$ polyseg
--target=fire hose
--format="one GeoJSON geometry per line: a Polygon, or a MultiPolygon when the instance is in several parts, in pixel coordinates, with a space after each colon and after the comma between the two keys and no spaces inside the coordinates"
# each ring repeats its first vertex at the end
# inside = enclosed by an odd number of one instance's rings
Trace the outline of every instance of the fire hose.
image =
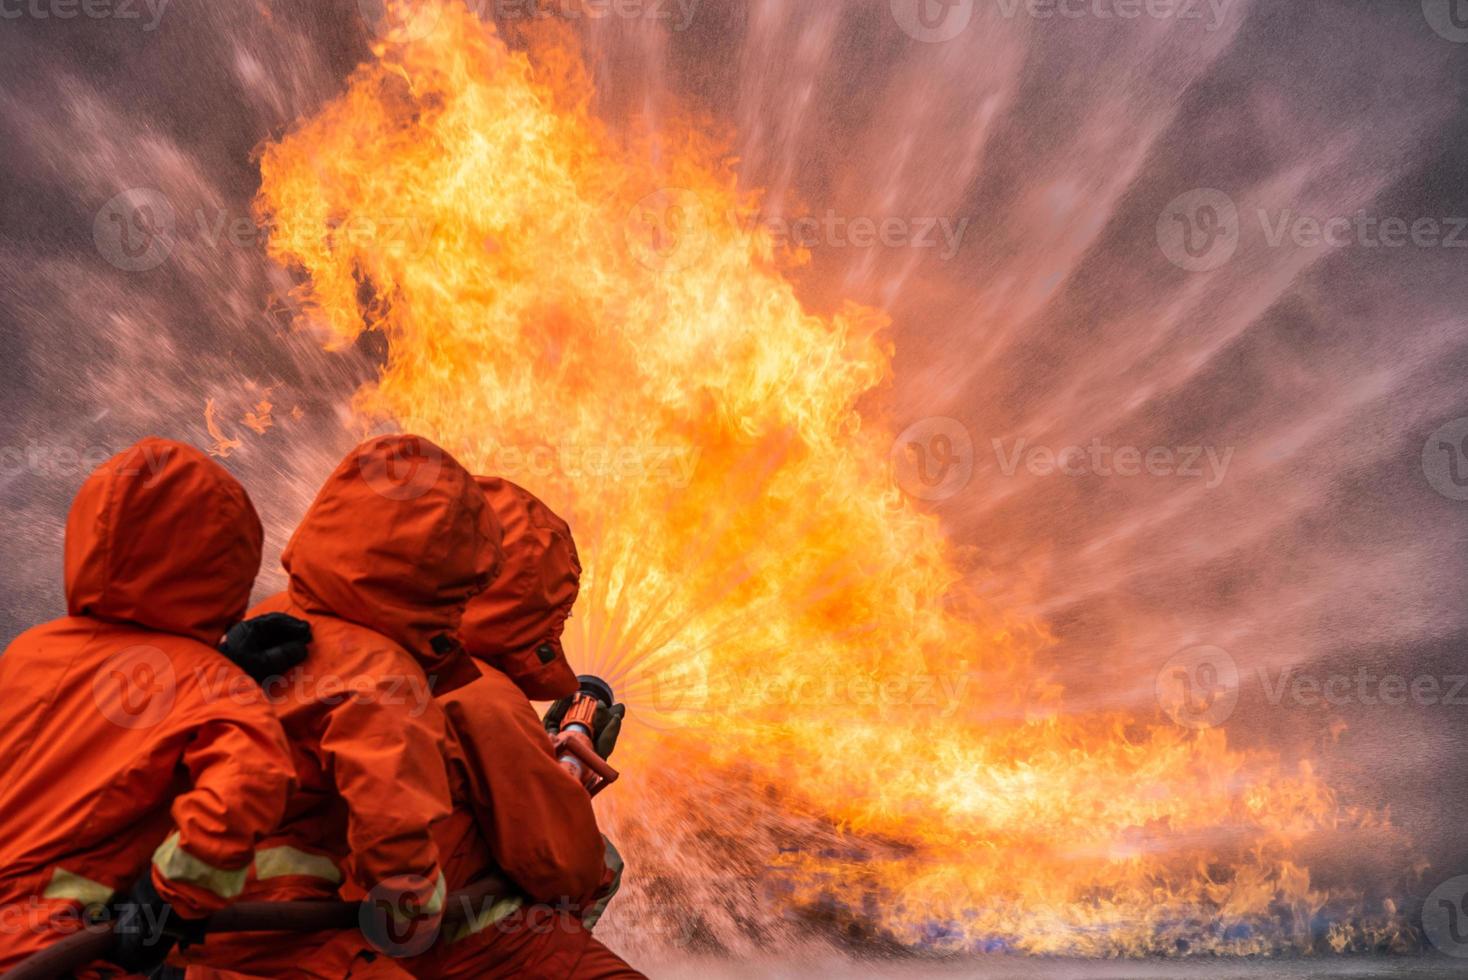
{"type": "MultiPolygon", "coordinates": [[[[300,901],[296,902],[240,902],[213,914],[207,920],[206,933],[263,932],[311,932],[359,928],[364,903],[336,901],[300,901]]],[[[91,963],[105,959],[112,947],[115,922],[109,921],[91,925],[39,952],[2,976],[0,980],[58,980],[91,963]]],[[[466,888],[449,894],[443,916],[444,925],[460,924],[492,901],[516,894],[517,888],[504,877],[489,876],[466,888]]]]}

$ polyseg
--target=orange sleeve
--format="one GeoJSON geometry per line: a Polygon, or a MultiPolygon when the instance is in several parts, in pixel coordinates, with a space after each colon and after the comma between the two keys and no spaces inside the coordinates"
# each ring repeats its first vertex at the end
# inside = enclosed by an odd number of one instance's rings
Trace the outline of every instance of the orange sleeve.
{"type": "Polygon", "coordinates": [[[586,900],[605,882],[604,846],[589,796],[583,787],[555,761],[550,740],[530,703],[508,678],[491,670],[483,678],[443,699],[454,738],[469,776],[474,815],[498,865],[535,901],[586,900]]]}
{"type": "Polygon", "coordinates": [[[441,711],[435,703],[405,700],[400,678],[381,678],[375,690],[354,691],[332,710],[320,743],[337,791],[348,806],[349,872],[362,890],[392,899],[394,906],[410,909],[412,917],[435,918],[442,912],[445,888],[438,851],[429,826],[448,815],[452,807],[443,757],[444,742],[441,711]]]}
{"type": "Polygon", "coordinates": [[[190,788],[173,800],[171,815],[175,829],[154,854],[152,866],[153,881],[161,896],[187,917],[201,917],[230,903],[241,893],[257,842],[278,826],[296,775],[282,728],[253,682],[239,675],[249,686],[238,685],[231,697],[217,699],[207,705],[208,715],[187,732],[180,763],[189,775],[190,788]]]}

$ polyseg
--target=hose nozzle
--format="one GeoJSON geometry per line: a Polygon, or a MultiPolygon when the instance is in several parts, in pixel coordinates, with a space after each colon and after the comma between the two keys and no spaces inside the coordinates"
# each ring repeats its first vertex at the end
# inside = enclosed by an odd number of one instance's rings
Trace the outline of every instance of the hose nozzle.
{"type": "Polygon", "coordinates": [[[559,734],[553,739],[558,762],[587,788],[590,795],[594,796],[619,777],[619,773],[614,769],[596,752],[594,745],[597,737],[596,718],[598,710],[610,708],[615,701],[611,684],[594,675],[581,675],[579,691],[573,697],[562,719],[559,734]]]}

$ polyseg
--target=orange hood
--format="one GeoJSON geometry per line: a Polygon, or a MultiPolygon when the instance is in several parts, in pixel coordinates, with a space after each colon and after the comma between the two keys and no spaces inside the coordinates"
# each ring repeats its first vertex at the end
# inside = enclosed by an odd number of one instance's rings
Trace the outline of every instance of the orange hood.
{"type": "Polygon", "coordinates": [[[479,477],[478,481],[503,530],[504,564],[490,588],[468,605],[459,637],[468,653],[507,674],[533,700],[549,700],[572,695],[578,687],[576,676],[566,659],[561,641],[562,629],[578,594],[581,568],[569,525],[532,494],[505,479],[479,477]]]}
{"type": "Polygon", "coordinates": [[[381,633],[409,651],[430,672],[450,663],[459,652],[453,641],[469,599],[484,590],[498,569],[499,527],[471,475],[454,458],[422,436],[394,435],[372,439],[351,452],[327,480],[282,555],[293,599],[306,610],[340,618],[381,633]]]}
{"type": "Polygon", "coordinates": [[[64,574],[69,615],[137,625],[148,629],[187,636],[213,646],[226,629],[243,617],[262,557],[263,533],[260,520],[244,488],[231,475],[192,446],[148,437],[99,466],[84,482],[71,507],[66,528],[64,574]]]}

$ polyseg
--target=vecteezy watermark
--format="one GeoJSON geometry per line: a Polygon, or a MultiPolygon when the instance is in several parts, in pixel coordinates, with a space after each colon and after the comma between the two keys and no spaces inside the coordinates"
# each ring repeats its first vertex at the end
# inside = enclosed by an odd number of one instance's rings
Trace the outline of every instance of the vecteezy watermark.
{"type": "Polygon", "coordinates": [[[481,15],[488,8],[498,20],[536,20],[555,18],[566,20],[594,20],[611,19],[644,21],[668,24],[674,32],[685,32],[693,23],[702,0],[470,0],[471,6],[477,8],[481,15]]]}
{"type": "Polygon", "coordinates": [[[959,216],[844,215],[830,208],[821,215],[790,217],[735,210],[720,213],[707,206],[699,194],[683,188],[663,188],[640,199],[628,212],[623,232],[632,255],[643,265],[655,271],[675,271],[692,266],[705,255],[720,222],[732,235],[745,238],[762,234],[775,249],[878,248],[930,251],[946,262],[958,255],[972,218],[959,216]]]}
{"type": "Polygon", "coordinates": [[[187,676],[206,704],[253,704],[262,700],[276,706],[310,703],[334,706],[349,702],[361,705],[382,705],[402,710],[410,717],[419,717],[427,710],[433,698],[433,683],[426,675],[413,673],[345,676],[334,674],[319,674],[300,668],[258,682],[227,664],[221,664],[208,669],[196,668],[187,676]]]}
{"type": "Polygon", "coordinates": [[[144,32],[151,32],[157,29],[171,0],[0,0],[0,20],[15,20],[25,18],[40,20],[73,20],[79,18],[98,21],[111,20],[138,23],[144,32]]]}
{"type": "Polygon", "coordinates": [[[1039,21],[1084,19],[1130,21],[1142,19],[1198,24],[1211,33],[1223,26],[1228,9],[1236,0],[994,0],[1001,17],[1007,20],[1022,16],[1039,21]]]}
{"type": "MultiPolygon", "coordinates": [[[[1252,212],[1263,247],[1309,249],[1468,248],[1468,217],[1400,216],[1372,214],[1363,209],[1347,215],[1320,215],[1303,213],[1289,207],[1276,211],[1259,207],[1252,212]]],[[[1202,272],[1217,269],[1234,257],[1244,232],[1248,230],[1233,199],[1217,189],[1199,189],[1177,196],[1163,210],[1156,225],[1157,240],[1164,255],[1175,265],[1189,271],[1202,272]]]]}
{"type": "MultiPolygon", "coordinates": [[[[94,218],[93,239],[100,254],[115,267],[128,272],[143,272],[159,267],[180,250],[218,251],[228,248],[260,251],[277,231],[271,225],[257,221],[253,216],[222,209],[200,208],[181,214],[166,195],[154,188],[140,187],[123,191],[106,202],[94,218]]],[[[325,243],[334,250],[375,251],[390,255],[412,256],[423,254],[432,244],[433,226],[420,217],[409,215],[353,215],[333,221],[324,231],[325,243]]]]}
{"type": "Polygon", "coordinates": [[[1468,958],[1468,875],[1461,875],[1445,881],[1431,892],[1424,903],[1422,914],[1423,931],[1433,946],[1446,955],[1456,958],[1468,958]]]}
{"type": "Polygon", "coordinates": [[[691,485],[702,455],[700,448],[691,446],[598,445],[530,446],[501,446],[490,449],[487,469],[492,472],[522,481],[541,481],[556,475],[580,481],[592,480],[615,483],[664,485],[684,490],[691,485]]]}
{"type": "Polygon", "coordinates": [[[177,693],[177,681],[171,659],[159,648],[146,644],[130,646],[109,657],[93,677],[92,691],[95,704],[106,719],[121,728],[137,730],[151,728],[166,718],[173,709],[177,693]]]}
{"type": "Polygon", "coordinates": [[[974,444],[969,430],[958,420],[946,417],[931,417],[915,422],[902,432],[894,442],[890,454],[891,465],[898,486],[910,497],[927,501],[937,501],[949,499],[964,489],[972,479],[974,468],[974,444]]]}
{"type": "Polygon", "coordinates": [[[762,229],[777,247],[786,248],[793,246],[805,249],[832,248],[935,250],[941,260],[948,261],[957,255],[972,219],[968,217],[900,217],[844,216],[829,208],[822,217],[806,216],[791,219],[761,215],[731,216],[731,221],[747,233],[762,229]]]}
{"type": "Polygon", "coordinates": [[[1468,501],[1468,416],[1446,423],[1430,435],[1423,447],[1421,461],[1423,472],[1433,489],[1446,498],[1459,501],[1468,501]]]}
{"type": "Polygon", "coordinates": [[[1419,674],[1410,677],[1400,674],[1377,674],[1363,667],[1352,673],[1339,672],[1322,675],[1298,671],[1293,667],[1286,667],[1272,674],[1260,667],[1258,675],[1267,700],[1273,706],[1289,705],[1302,707],[1363,705],[1400,705],[1468,707],[1468,674],[1444,675],[1419,674]]]}
{"type": "MultiPolygon", "coordinates": [[[[1090,20],[1109,21],[1132,21],[1144,19],[1199,24],[1207,31],[1217,31],[1224,23],[1227,11],[1235,0],[984,0],[1001,19],[1012,20],[1022,17],[1036,22],[1090,20]]],[[[915,40],[927,43],[943,43],[959,37],[971,24],[979,0],[889,0],[892,15],[903,31],[915,40]]]]}
{"type": "Polygon", "coordinates": [[[962,663],[953,672],[901,672],[881,677],[859,674],[783,672],[722,672],[713,677],[700,663],[681,658],[667,658],[657,667],[636,669],[620,683],[633,701],[637,721],[655,728],[670,729],[696,723],[710,704],[737,704],[753,713],[773,709],[782,716],[790,711],[863,711],[899,707],[918,707],[939,718],[950,718],[966,705],[977,674],[962,663]]]}
{"type": "Polygon", "coordinates": [[[1421,0],[1423,12],[1429,24],[1438,35],[1449,41],[1456,43],[1468,43],[1468,0],[1421,0]]]}
{"type": "Polygon", "coordinates": [[[1364,248],[1468,248],[1468,217],[1438,218],[1427,216],[1410,219],[1394,216],[1373,216],[1364,211],[1324,218],[1298,213],[1289,208],[1274,214],[1259,208],[1256,212],[1267,247],[1278,248],[1288,243],[1302,249],[1359,247],[1364,248]]]}
{"type": "Polygon", "coordinates": [[[0,446],[0,480],[27,473],[48,477],[67,478],[91,472],[116,454],[117,449],[104,446],[77,447],[69,445],[44,443],[31,438],[24,446],[0,446]]]}
{"type": "Polygon", "coordinates": [[[1228,652],[1216,646],[1201,645],[1187,648],[1173,655],[1158,673],[1155,682],[1155,694],[1159,706],[1177,725],[1196,730],[1218,727],[1227,721],[1237,706],[1240,690],[1240,678],[1237,664],[1228,652]]]}
{"type": "Polygon", "coordinates": [[[1079,478],[1088,476],[1129,478],[1143,476],[1205,480],[1205,489],[1216,489],[1225,478],[1235,450],[1204,445],[1174,447],[1156,446],[1145,448],[1130,446],[1112,447],[1096,437],[1086,446],[1072,445],[1057,449],[1041,445],[1031,445],[1022,437],[1006,448],[1004,440],[994,439],[991,443],[1000,471],[1007,477],[1014,477],[1022,464],[1029,474],[1036,477],[1060,475],[1079,478]]]}
{"type": "Polygon", "coordinates": [[[181,691],[187,692],[186,700],[201,701],[206,705],[255,705],[263,702],[277,706],[310,703],[332,706],[348,703],[387,706],[416,718],[426,712],[433,700],[433,683],[423,674],[345,676],[316,673],[300,668],[258,682],[224,660],[210,667],[197,667],[180,675],[165,652],[151,645],[135,645],[119,651],[107,660],[93,677],[92,691],[95,704],[107,720],[125,729],[148,729],[160,723],[172,713],[181,691]]]}

